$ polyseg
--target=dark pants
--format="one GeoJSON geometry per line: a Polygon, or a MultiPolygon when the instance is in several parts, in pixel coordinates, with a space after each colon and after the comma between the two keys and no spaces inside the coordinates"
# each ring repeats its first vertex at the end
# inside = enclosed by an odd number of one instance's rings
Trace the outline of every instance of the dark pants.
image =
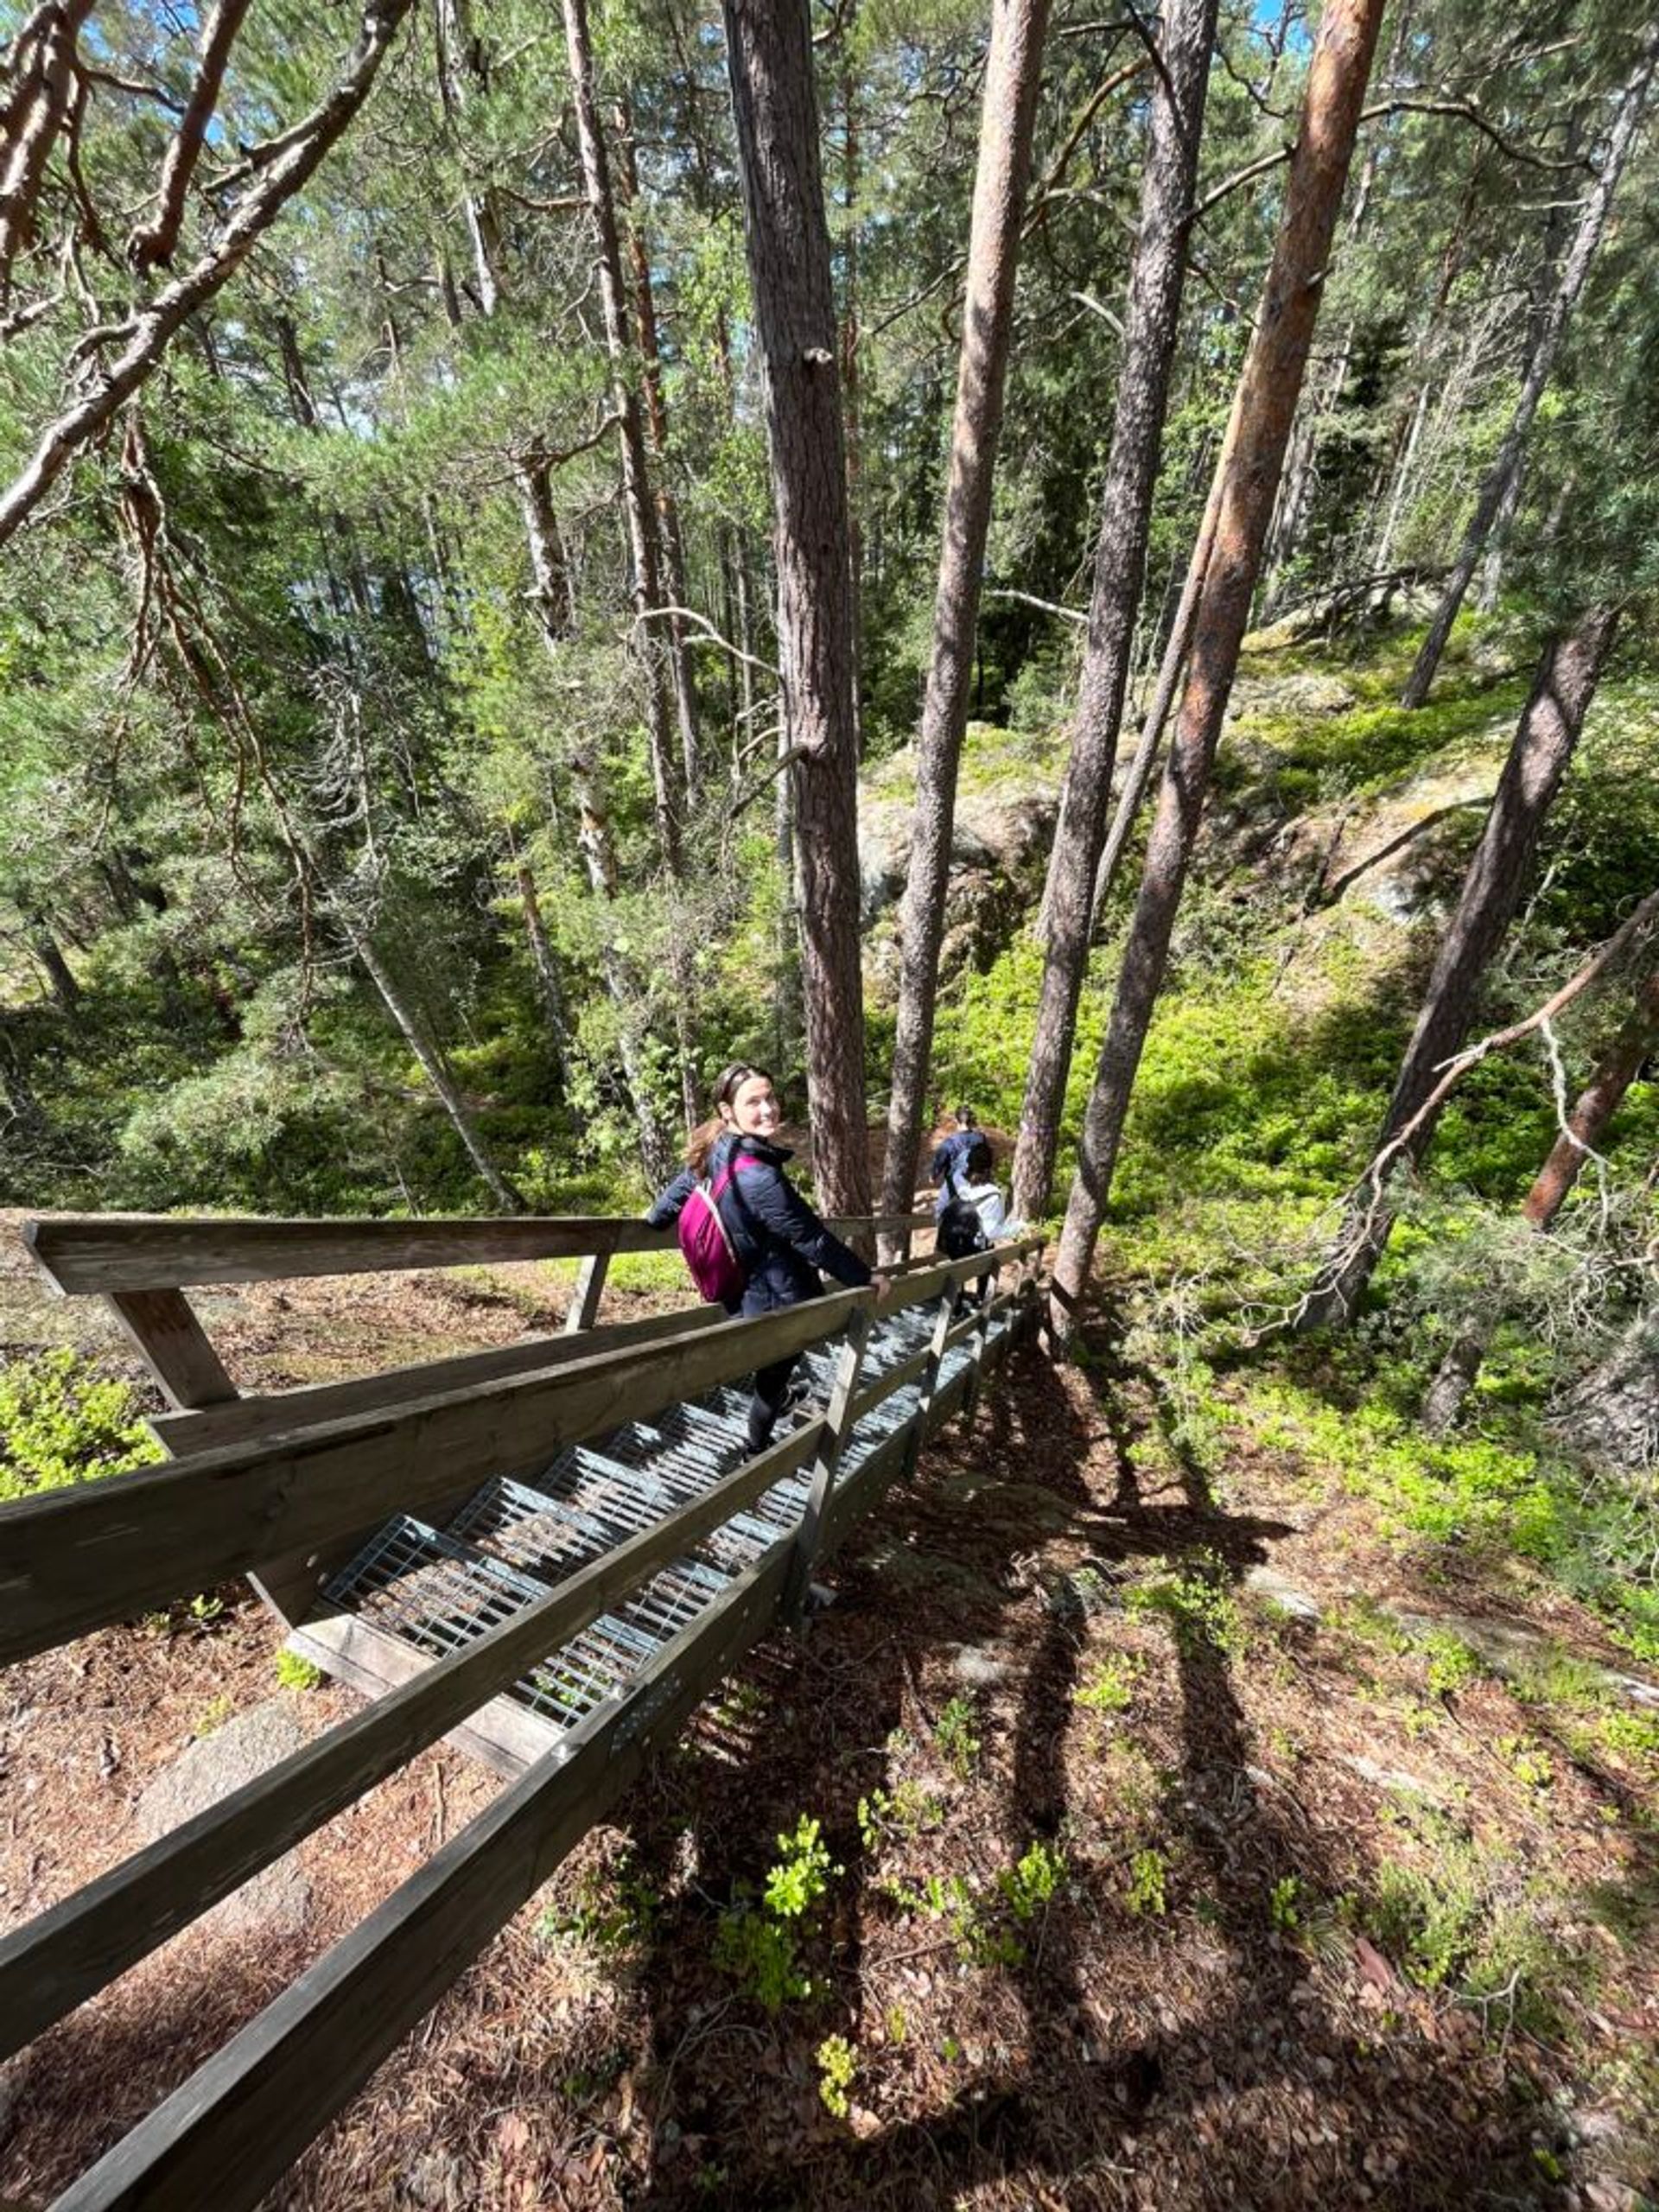
{"type": "MultiPolygon", "coordinates": [[[[769,1444],[787,1396],[789,1386],[800,1356],[793,1353],[756,1371],[753,1382],[753,1394],[747,1413],[748,1440],[751,1453],[758,1454],[769,1444]]],[[[775,1288],[753,1284],[745,1294],[741,1308],[745,1318],[760,1318],[822,1294],[817,1286],[795,1298],[779,1298],[775,1288]]]]}
{"type": "Polygon", "coordinates": [[[747,1416],[749,1445],[752,1454],[760,1452],[769,1443],[787,1395],[789,1385],[799,1357],[791,1355],[755,1372],[747,1416]]]}

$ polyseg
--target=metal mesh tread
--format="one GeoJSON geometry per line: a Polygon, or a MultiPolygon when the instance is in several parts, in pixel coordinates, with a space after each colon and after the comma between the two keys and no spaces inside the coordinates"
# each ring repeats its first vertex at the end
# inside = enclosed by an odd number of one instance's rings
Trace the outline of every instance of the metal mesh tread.
{"type": "MultiPolygon", "coordinates": [[[[531,1484],[495,1476],[473,1494],[444,1531],[405,1515],[393,1518],[327,1586],[327,1601],[436,1659],[461,1649],[607,1553],[696,1500],[747,1459],[747,1390],[725,1387],[563,1450],[531,1484]]],[[[507,1694],[561,1727],[569,1727],[620,1688],[772,1544],[798,1524],[809,1493],[810,1469],[782,1479],[524,1675],[507,1694]]],[[[912,1416],[920,1404],[920,1378],[906,1384],[859,1422],[842,1447],[842,1472],[851,1475],[912,1416]]],[[[938,1306],[912,1308],[872,1332],[864,1363],[866,1380],[878,1379],[929,1341],[938,1306]]],[[[832,1344],[801,1363],[817,1398],[827,1396],[841,1348],[832,1344]]],[[[967,1345],[946,1354],[939,1382],[948,1384],[971,1362],[967,1345]]],[[[988,1333],[996,1339],[1009,1325],[999,1318],[988,1333]]]]}

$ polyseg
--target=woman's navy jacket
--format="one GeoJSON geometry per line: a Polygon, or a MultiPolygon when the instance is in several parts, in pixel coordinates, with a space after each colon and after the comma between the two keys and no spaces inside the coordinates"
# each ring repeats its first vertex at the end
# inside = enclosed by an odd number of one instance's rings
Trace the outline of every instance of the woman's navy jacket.
{"type": "MultiPolygon", "coordinates": [[[[749,1316],[798,1303],[820,1294],[819,1268],[850,1287],[863,1287],[872,1279],[868,1266],[835,1236],[787,1179],[783,1171],[793,1153],[755,1136],[728,1132],[718,1138],[710,1150],[705,1174],[711,1184],[718,1180],[737,1152],[736,1171],[717,1200],[720,1216],[747,1278],[741,1310],[749,1316]]],[[[675,1222],[699,1179],[687,1167],[658,1197],[646,1218],[651,1226],[666,1226],[675,1222]]]]}

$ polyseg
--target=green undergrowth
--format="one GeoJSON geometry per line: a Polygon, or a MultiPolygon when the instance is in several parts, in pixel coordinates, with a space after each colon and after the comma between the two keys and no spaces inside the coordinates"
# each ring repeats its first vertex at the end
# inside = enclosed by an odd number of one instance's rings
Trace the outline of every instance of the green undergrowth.
{"type": "Polygon", "coordinates": [[[18,1500],[39,1492],[83,1482],[158,1460],[166,1455],[143,1427],[136,1395],[130,1386],[64,1347],[13,1362],[0,1373],[0,1502],[18,1500]]]}

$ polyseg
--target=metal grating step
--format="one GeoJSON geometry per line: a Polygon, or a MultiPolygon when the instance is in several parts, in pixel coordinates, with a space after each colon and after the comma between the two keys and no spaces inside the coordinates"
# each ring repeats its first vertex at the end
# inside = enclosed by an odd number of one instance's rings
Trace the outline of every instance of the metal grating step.
{"type": "MultiPolygon", "coordinates": [[[[461,1649],[588,1565],[702,1495],[746,1460],[747,1390],[729,1386],[561,1451],[533,1484],[494,1477],[474,1494],[444,1532],[407,1516],[393,1519],[327,1586],[327,1601],[435,1658],[461,1649]]],[[[619,1690],[766,1550],[798,1525],[809,1491],[810,1468],[781,1480],[533,1669],[507,1694],[562,1729],[573,1725],[619,1690]]],[[[919,1377],[868,1413],[846,1440],[841,1471],[850,1475],[902,1427],[920,1405],[919,1377]]],[[[865,1375],[874,1380],[911,1357],[931,1338],[938,1306],[911,1309],[873,1332],[865,1357],[865,1375]]],[[[820,1402],[828,1396],[841,1351],[835,1344],[814,1349],[799,1364],[820,1402]]],[[[972,1361],[967,1345],[946,1354],[939,1382],[952,1382],[972,1361]]],[[[1001,1319],[989,1332],[999,1338],[1009,1324],[1001,1319]]]]}

